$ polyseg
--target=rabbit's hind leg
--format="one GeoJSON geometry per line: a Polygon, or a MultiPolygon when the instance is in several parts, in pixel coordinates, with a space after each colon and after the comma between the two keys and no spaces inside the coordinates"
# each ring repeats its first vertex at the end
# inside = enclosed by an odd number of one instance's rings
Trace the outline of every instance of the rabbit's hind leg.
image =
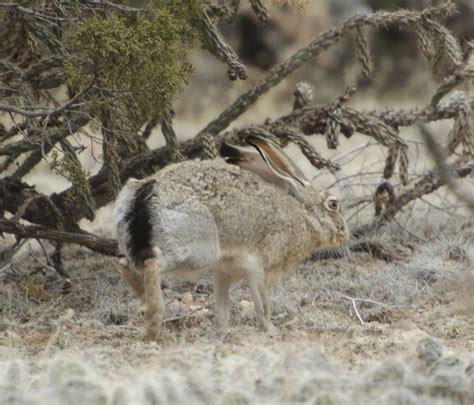
{"type": "Polygon", "coordinates": [[[153,258],[145,260],[143,270],[144,280],[144,291],[146,310],[147,325],[146,338],[148,340],[157,340],[160,333],[162,319],[164,311],[164,306],[161,288],[161,272],[165,270],[165,261],[161,258],[153,258]]]}
{"type": "Polygon", "coordinates": [[[125,258],[121,258],[119,262],[122,276],[129,285],[136,296],[143,301],[144,297],[144,289],[143,278],[137,271],[130,267],[128,262],[125,258]]]}
{"type": "Polygon", "coordinates": [[[230,303],[229,294],[229,290],[231,282],[231,276],[227,273],[216,270],[214,273],[214,288],[215,310],[216,321],[217,327],[219,331],[224,332],[227,330],[229,322],[230,303]]]}

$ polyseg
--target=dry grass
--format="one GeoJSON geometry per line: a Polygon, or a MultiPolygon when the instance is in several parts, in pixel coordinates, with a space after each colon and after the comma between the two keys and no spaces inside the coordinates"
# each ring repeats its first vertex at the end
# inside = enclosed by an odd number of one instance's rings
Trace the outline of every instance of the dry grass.
{"type": "Polygon", "coordinates": [[[245,286],[239,286],[233,293],[232,327],[224,337],[213,331],[213,307],[194,312],[188,317],[178,317],[212,301],[212,286],[207,276],[193,284],[169,278],[165,280],[166,318],[180,318],[167,324],[167,340],[160,344],[142,343],[143,319],[136,311],[138,306],[115,270],[114,260],[90,254],[84,250],[68,250],[65,267],[71,274],[71,287],[50,270],[38,271],[36,262],[29,257],[15,259],[13,268],[1,272],[0,403],[86,403],[90,404],[169,403],[341,403],[469,403],[474,400],[473,315],[474,257],[473,236],[466,232],[464,236],[444,237],[422,244],[404,240],[404,247],[394,239],[385,242],[408,254],[403,260],[388,264],[358,252],[348,260],[307,262],[293,275],[272,287],[270,292],[274,321],[281,330],[280,336],[272,338],[256,331],[250,295],[245,286]],[[377,301],[357,301],[357,308],[365,323],[360,325],[350,301],[342,296],[377,301]]]}

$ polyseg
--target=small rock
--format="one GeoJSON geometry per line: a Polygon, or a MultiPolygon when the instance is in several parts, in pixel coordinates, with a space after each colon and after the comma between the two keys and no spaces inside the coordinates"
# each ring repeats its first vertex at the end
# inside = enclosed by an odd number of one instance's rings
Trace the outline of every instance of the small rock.
{"type": "Polygon", "coordinates": [[[194,300],[191,292],[187,292],[183,293],[180,300],[181,300],[181,302],[188,306],[191,306],[194,302],[194,300]]]}
{"type": "Polygon", "coordinates": [[[244,310],[250,310],[252,308],[253,304],[252,302],[245,300],[241,300],[239,303],[240,307],[244,310]]]}

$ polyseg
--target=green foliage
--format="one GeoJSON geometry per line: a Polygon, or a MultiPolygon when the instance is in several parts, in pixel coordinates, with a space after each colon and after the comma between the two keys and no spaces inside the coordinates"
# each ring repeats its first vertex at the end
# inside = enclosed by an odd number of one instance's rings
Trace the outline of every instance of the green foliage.
{"type": "Polygon", "coordinates": [[[87,209],[87,218],[92,220],[94,216],[95,206],[90,187],[87,179],[90,175],[89,171],[85,170],[75,156],[73,155],[63,146],[65,156],[61,157],[55,148],[51,153],[52,162],[50,163],[51,169],[55,171],[62,176],[71,182],[72,186],[71,191],[68,197],[71,202],[77,198],[81,199],[87,209]]]}
{"type": "Polygon", "coordinates": [[[70,54],[65,66],[66,73],[70,86],[81,89],[96,78],[101,87],[94,108],[98,107],[97,103],[105,104],[129,123],[126,127],[135,127],[143,124],[144,119],[154,116],[160,116],[170,108],[175,97],[188,81],[192,72],[191,66],[185,62],[187,51],[199,41],[199,34],[192,24],[199,15],[202,5],[201,1],[180,1],[156,0],[151,2],[151,11],[129,15],[118,12],[104,13],[95,13],[88,18],[72,26],[67,35],[66,39],[70,54]]]}

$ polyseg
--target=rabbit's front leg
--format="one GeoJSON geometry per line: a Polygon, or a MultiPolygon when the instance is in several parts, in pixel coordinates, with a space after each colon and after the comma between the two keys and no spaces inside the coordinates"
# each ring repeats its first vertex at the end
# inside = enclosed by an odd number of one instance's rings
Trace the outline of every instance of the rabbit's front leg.
{"type": "Polygon", "coordinates": [[[230,308],[229,290],[231,282],[231,278],[229,274],[216,270],[214,273],[214,291],[215,307],[216,321],[217,327],[220,331],[224,332],[228,329],[230,308]]]}
{"type": "Polygon", "coordinates": [[[268,332],[271,334],[278,334],[278,329],[271,323],[270,316],[271,312],[268,300],[267,291],[265,272],[264,268],[258,262],[258,261],[251,257],[248,257],[240,261],[240,265],[246,276],[247,282],[249,286],[254,304],[257,324],[260,329],[268,332]]]}
{"type": "Polygon", "coordinates": [[[153,258],[146,260],[145,259],[143,273],[144,271],[144,281],[145,299],[147,324],[146,340],[157,340],[159,336],[164,309],[161,287],[161,278],[160,273],[164,270],[165,264],[162,259],[153,258]]]}

